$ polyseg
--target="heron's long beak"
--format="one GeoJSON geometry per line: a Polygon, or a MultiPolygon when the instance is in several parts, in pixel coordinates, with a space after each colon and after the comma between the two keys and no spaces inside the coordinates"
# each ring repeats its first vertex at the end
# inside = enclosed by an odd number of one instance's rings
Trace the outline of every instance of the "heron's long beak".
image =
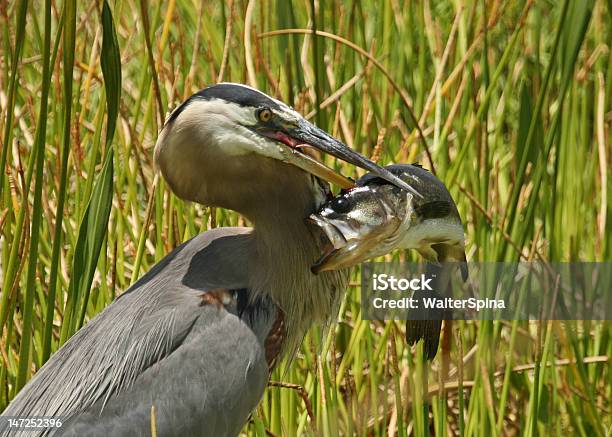
{"type": "Polygon", "coordinates": [[[300,168],[309,173],[338,186],[343,189],[349,189],[355,187],[355,182],[314,159],[308,155],[289,147],[283,151],[284,161],[289,164],[293,165],[300,168]]]}
{"type": "MultiPolygon", "coordinates": [[[[303,119],[296,126],[287,130],[287,134],[293,139],[299,142],[307,144],[319,150],[358,167],[363,168],[397,186],[412,193],[421,199],[422,195],[404,181],[380,166],[356,152],[321,129],[320,129],[303,119]]],[[[294,157],[295,161],[291,163],[330,182],[337,183],[338,174],[332,170],[324,166],[311,158],[304,159],[304,154],[295,153],[301,155],[301,158],[294,157]],[[333,173],[334,180],[330,179],[329,173],[333,173]],[[327,170],[328,171],[322,171],[321,166],[327,170]]]]}

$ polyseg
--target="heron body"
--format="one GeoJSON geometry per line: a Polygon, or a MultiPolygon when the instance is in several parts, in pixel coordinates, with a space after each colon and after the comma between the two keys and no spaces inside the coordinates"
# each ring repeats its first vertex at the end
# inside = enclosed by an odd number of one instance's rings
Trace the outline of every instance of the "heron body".
{"type": "Polygon", "coordinates": [[[248,228],[219,228],[202,234],[177,248],[114,302],[73,336],[36,375],[3,414],[13,416],[28,415],[69,416],[60,432],[67,435],[136,435],[140,432],[149,435],[151,407],[155,405],[159,435],[236,435],[263,394],[269,373],[265,344],[280,308],[268,298],[257,298],[252,293],[238,291],[249,286],[249,264],[246,257],[229,257],[228,254],[248,253],[256,248],[254,232],[248,228]],[[205,298],[209,290],[228,289],[232,299],[222,305],[209,304],[205,298]]]}
{"type": "Polygon", "coordinates": [[[333,172],[300,154],[297,146],[303,142],[396,182],[397,178],[354,152],[324,132],[312,126],[289,107],[249,87],[235,84],[220,84],[197,93],[173,113],[160,134],[155,151],[156,163],[173,191],[183,199],[238,211],[253,223],[253,228],[223,228],[210,230],[179,246],[65,343],[36,374],[2,414],[6,416],[63,416],[64,427],[40,434],[125,436],[150,435],[152,406],[154,406],[158,436],[236,436],[263,395],[271,368],[285,352],[295,349],[308,328],[315,322],[328,320],[348,280],[345,270],[313,275],[309,268],[320,255],[304,220],[318,208],[330,191],[324,179],[333,172]]]}

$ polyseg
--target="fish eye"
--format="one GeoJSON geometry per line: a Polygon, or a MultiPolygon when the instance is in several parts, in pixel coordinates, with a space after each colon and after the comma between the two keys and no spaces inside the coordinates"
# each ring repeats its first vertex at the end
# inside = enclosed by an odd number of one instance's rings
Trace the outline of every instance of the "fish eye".
{"type": "Polygon", "coordinates": [[[268,108],[263,108],[258,111],[257,116],[260,121],[265,123],[270,121],[272,117],[272,111],[268,108]]]}
{"type": "Polygon", "coordinates": [[[338,213],[346,213],[351,210],[353,205],[353,201],[345,196],[340,196],[342,197],[337,197],[332,200],[331,206],[334,211],[338,213]]]}

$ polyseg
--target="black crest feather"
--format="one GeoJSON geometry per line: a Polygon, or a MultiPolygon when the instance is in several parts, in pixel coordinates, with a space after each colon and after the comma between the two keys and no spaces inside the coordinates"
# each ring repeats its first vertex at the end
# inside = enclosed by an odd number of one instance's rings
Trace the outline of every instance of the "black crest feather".
{"type": "Polygon", "coordinates": [[[191,96],[173,111],[168,120],[167,123],[174,121],[183,110],[191,103],[196,100],[209,100],[218,99],[237,104],[241,106],[256,107],[266,107],[276,109],[280,109],[280,104],[265,94],[254,89],[238,84],[226,83],[222,83],[209,86],[199,91],[191,96]]]}

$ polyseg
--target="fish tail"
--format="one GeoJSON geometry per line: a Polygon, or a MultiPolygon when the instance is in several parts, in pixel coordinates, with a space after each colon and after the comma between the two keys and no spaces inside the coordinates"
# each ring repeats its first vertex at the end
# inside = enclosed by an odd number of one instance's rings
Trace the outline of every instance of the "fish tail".
{"type": "MultiPolygon", "coordinates": [[[[414,308],[408,315],[408,319],[406,322],[406,342],[410,345],[415,345],[418,341],[423,340],[423,346],[424,354],[427,360],[431,360],[436,356],[440,340],[441,329],[443,320],[452,316],[444,309],[432,308],[427,309],[423,308],[414,308]]],[[[445,288],[449,286],[448,272],[444,272],[444,267],[438,263],[426,262],[425,267],[425,273],[428,278],[434,278],[431,282],[432,291],[428,292],[430,296],[439,298],[447,294],[445,288]]]]}
{"type": "Polygon", "coordinates": [[[423,346],[424,354],[427,360],[431,360],[436,356],[438,348],[442,323],[442,320],[406,320],[406,342],[410,345],[415,345],[418,341],[423,340],[423,346]]]}

